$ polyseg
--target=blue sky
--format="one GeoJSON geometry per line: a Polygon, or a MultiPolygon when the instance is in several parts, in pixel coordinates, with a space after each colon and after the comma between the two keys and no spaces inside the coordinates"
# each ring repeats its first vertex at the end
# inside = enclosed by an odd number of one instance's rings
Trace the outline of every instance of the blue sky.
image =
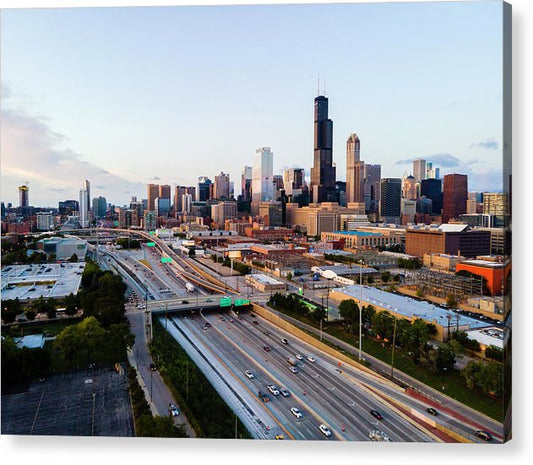
{"type": "Polygon", "coordinates": [[[361,138],[361,158],[368,163],[382,163],[382,177],[398,177],[411,170],[411,159],[421,157],[434,161],[445,172],[468,173],[470,190],[501,190],[502,134],[501,2],[439,3],[284,5],[251,6],[98,8],[1,11],[1,50],[2,115],[1,138],[2,200],[17,204],[17,186],[28,179],[30,186],[30,204],[56,206],[59,199],[76,198],[85,178],[92,181],[92,195],[105,195],[110,203],[124,204],[133,196],[146,197],[146,183],[195,184],[199,175],[212,177],[220,171],[229,172],[238,189],[242,167],[250,164],[257,147],[270,146],[274,154],[274,173],[291,166],[311,168],[313,148],[313,100],[317,93],[317,76],[325,78],[334,135],[334,155],[338,179],[345,180],[345,140],[354,131],[361,138]]]}

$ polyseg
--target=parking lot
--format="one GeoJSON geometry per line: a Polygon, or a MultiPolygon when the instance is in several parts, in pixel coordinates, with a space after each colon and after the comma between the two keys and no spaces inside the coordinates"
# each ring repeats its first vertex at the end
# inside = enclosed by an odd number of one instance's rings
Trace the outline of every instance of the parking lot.
{"type": "Polygon", "coordinates": [[[109,367],[55,375],[32,384],[26,393],[2,395],[1,402],[1,424],[2,434],[27,435],[113,436],[134,436],[133,421],[128,390],[127,375],[119,375],[109,367]]]}

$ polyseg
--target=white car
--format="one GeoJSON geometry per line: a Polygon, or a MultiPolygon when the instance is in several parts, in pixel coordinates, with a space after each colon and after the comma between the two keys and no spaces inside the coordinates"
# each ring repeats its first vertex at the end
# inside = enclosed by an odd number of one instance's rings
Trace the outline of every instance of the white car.
{"type": "Polygon", "coordinates": [[[267,387],[270,392],[275,396],[279,395],[280,393],[276,386],[274,385],[268,385],[267,387]]]}
{"type": "Polygon", "coordinates": [[[295,407],[292,407],[290,410],[293,415],[298,419],[302,417],[302,414],[300,410],[299,412],[299,409],[295,407]]]}
{"type": "Polygon", "coordinates": [[[298,374],[298,371],[296,367],[292,366],[289,368],[291,372],[296,374],[297,372],[298,374]]]}
{"type": "Polygon", "coordinates": [[[280,388],[279,390],[282,396],[287,397],[289,397],[290,396],[290,392],[286,389],[284,388],[280,388]]]}
{"type": "Polygon", "coordinates": [[[307,360],[313,363],[315,362],[315,358],[313,356],[309,356],[308,355],[307,360]]]}
{"type": "Polygon", "coordinates": [[[179,415],[179,411],[177,407],[174,404],[170,403],[169,406],[169,411],[171,416],[177,416],[179,415]]]}
{"type": "Polygon", "coordinates": [[[303,360],[303,356],[300,354],[296,354],[295,357],[299,360],[303,360]]]}
{"type": "Polygon", "coordinates": [[[246,369],[245,374],[249,379],[253,379],[255,377],[253,372],[249,370],[247,370],[246,369]]]}
{"type": "Polygon", "coordinates": [[[332,433],[331,432],[328,427],[324,424],[321,424],[319,427],[320,430],[326,437],[330,437],[332,433]]]}

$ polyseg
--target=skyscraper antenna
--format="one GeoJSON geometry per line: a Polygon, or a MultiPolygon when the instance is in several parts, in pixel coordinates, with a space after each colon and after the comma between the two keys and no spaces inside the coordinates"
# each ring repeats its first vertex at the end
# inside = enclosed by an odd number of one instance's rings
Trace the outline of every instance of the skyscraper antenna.
{"type": "Polygon", "coordinates": [[[317,79],[318,83],[317,84],[317,96],[321,95],[320,94],[320,90],[319,88],[320,82],[320,78],[318,74],[317,79]]]}

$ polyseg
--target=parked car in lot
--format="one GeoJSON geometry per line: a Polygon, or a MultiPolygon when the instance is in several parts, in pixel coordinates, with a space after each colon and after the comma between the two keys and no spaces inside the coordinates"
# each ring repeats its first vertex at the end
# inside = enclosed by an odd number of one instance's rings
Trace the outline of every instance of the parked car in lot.
{"type": "Polygon", "coordinates": [[[331,432],[328,427],[324,424],[321,424],[319,427],[320,430],[326,437],[330,437],[332,433],[331,432]]]}
{"type": "Polygon", "coordinates": [[[245,374],[249,379],[253,379],[255,377],[254,373],[250,370],[245,370],[245,374]]]}
{"type": "Polygon", "coordinates": [[[371,411],[370,409],[370,414],[375,417],[375,418],[379,420],[383,419],[382,415],[376,410],[372,409],[371,411]]]}
{"type": "Polygon", "coordinates": [[[171,416],[177,416],[179,415],[179,411],[177,407],[174,404],[170,403],[169,404],[169,411],[171,416]]]}
{"type": "Polygon", "coordinates": [[[267,387],[270,392],[275,396],[279,395],[281,393],[275,385],[268,385],[267,387]]]}
{"type": "Polygon", "coordinates": [[[492,436],[491,433],[482,430],[478,430],[475,432],[475,436],[487,442],[492,440],[492,436]]]}
{"type": "Polygon", "coordinates": [[[434,416],[438,415],[438,414],[437,410],[431,407],[430,407],[426,409],[427,412],[434,416]]]}
{"type": "Polygon", "coordinates": [[[297,418],[302,418],[302,414],[300,410],[298,408],[294,407],[293,406],[290,410],[293,415],[297,418]]]}

